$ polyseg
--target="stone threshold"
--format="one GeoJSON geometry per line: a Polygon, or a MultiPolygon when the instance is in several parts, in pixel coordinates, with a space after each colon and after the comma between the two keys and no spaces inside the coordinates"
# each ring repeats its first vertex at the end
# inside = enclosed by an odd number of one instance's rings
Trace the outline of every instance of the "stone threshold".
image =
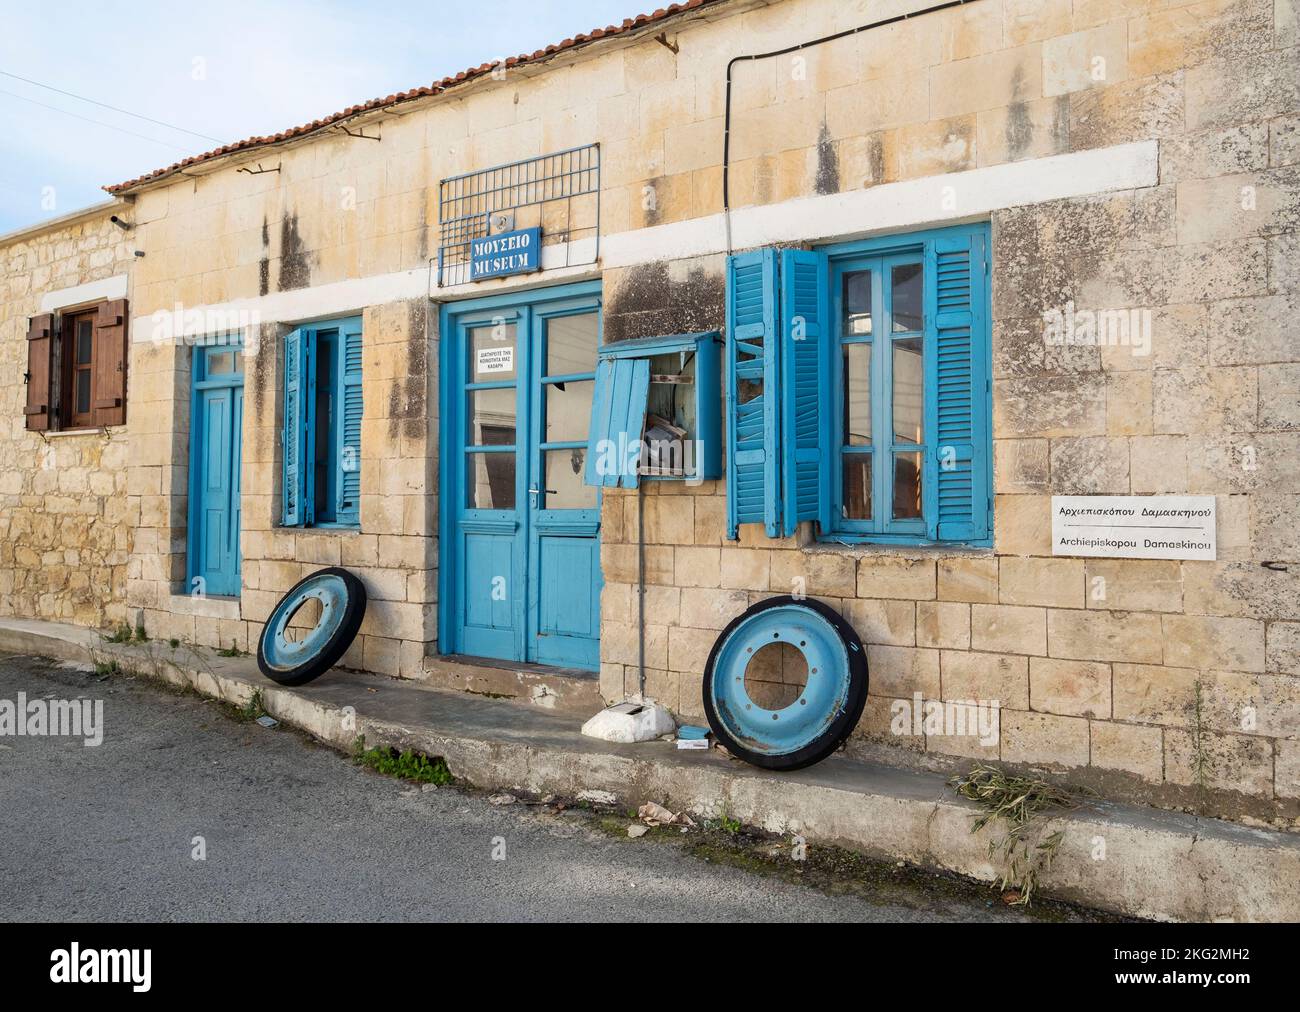
{"type": "Polygon", "coordinates": [[[431,655],[425,657],[419,681],[432,687],[527,702],[541,707],[582,715],[584,720],[604,708],[597,672],[495,660],[461,655],[431,655]]]}
{"type": "MultiPolygon", "coordinates": [[[[475,787],[573,795],[586,788],[610,791],[628,808],[650,800],[707,817],[722,814],[773,832],[797,832],[809,840],[852,848],[878,858],[957,873],[982,882],[995,882],[999,871],[988,858],[989,828],[972,835],[970,822],[979,809],[953,794],[942,776],[836,756],[810,769],[781,775],[759,770],[712,751],[679,751],[664,741],[624,746],[582,737],[577,714],[337,669],[308,686],[289,689],[263,679],[251,657],[223,658],[210,651],[107,644],[95,631],[65,624],[0,618],[0,649],[72,660],[116,659],[120,665],[240,706],[258,692],[267,713],[341,750],[350,750],[361,735],[369,746],[391,746],[443,757],[454,775],[475,787]]],[[[1300,921],[1300,836],[1183,814],[1098,801],[1054,821],[1065,834],[1055,860],[1039,882],[1043,895],[1134,916],[1175,921],[1300,921]]]]}

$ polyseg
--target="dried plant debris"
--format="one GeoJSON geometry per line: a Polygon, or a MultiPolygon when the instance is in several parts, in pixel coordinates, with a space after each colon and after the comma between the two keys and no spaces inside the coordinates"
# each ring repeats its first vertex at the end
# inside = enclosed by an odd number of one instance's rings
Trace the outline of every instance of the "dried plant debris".
{"type": "Polygon", "coordinates": [[[985,810],[973,818],[971,832],[976,833],[993,823],[1006,828],[1002,836],[990,839],[988,851],[990,859],[1003,861],[1003,872],[998,888],[1009,905],[1030,905],[1040,875],[1048,869],[1064,838],[1064,830],[1048,831],[1052,814],[1076,809],[1091,792],[1081,788],[1054,785],[1040,779],[1010,774],[991,765],[977,764],[969,773],[952,778],[949,782],[959,795],[980,805],[985,810]]]}

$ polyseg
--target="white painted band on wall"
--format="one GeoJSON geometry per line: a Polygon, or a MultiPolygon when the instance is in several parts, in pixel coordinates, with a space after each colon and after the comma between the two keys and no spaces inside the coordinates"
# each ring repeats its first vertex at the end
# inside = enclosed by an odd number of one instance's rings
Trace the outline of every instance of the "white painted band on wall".
{"type": "Polygon", "coordinates": [[[40,309],[42,313],[59,311],[65,308],[99,301],[126,298],[128,293],[128,275],[123,274],[71,287],[47,292],[41,298],[40,309]]]}
{"type": "MultiPolygon", "coordinates": [[[[738,250],[778,244],[830,241],[983,217],[996,210],[1120,190],[1154,186],[1158,181],[1158,145],[1154,139],[1099,149],[1001,164],[829,195],[793,199],[778,204],[742,208],[732,212],[733,245],[738,250]]],[[[717,215],[617,234],[603,239],[602,262],[604,267],[624,267],[653,261],[714,254],[726,251],[725,217],[717,215]]]]}
{"type": "MultiPolygon", "coordinates": [[[[823,242],[984,217],[1000,209],[1158,184],[1158,145],[1154,139],[1117,146],[1002,164],[830,195],[802,198],[732,212],[734,248],[743,249],[779,243],[823,242]]],[[[357,311],[363,308],[426,296],[446,300],[528,289],[550,284],[599,276],[600,270],[726,252],[724,215],[716,215],[605,236],[600,239],[600,263],[594,265],[595,239],[544,247],[542,273],[444,288],[431,287],[430,269],[425,268],[355,279],[206,306],[186,306],[184,311],[232,315],[254,311],[262,323],[300,323],[357,311]]],[[[148,340],[147,331],[135,328],[136,340],[148,340]]]]}

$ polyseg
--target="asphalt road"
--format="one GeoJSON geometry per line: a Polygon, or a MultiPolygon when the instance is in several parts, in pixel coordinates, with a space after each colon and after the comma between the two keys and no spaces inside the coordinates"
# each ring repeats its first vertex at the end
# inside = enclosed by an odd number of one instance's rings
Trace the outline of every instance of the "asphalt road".
{"type": "Polygon", "coordinates": [[[691,857],[671,844],[612,837],[581,818],[523,805],[493,806],[479,793],[452,787],[424,790],[356,768],[347,758],[291,731],[235,722],[211,702],[124,678],[106,678],[41,659],[0,655],[0,699],[103,699],[104,741],[95,748],[69,738],[0,735],[0,919],[14,921],[398,920],[905,921],[1008,919],[1010,912],[976,900],[930,895],[883,902],[827,892],[691,857]],[[503,843],[505,860],[492,859],[503,843]]]}

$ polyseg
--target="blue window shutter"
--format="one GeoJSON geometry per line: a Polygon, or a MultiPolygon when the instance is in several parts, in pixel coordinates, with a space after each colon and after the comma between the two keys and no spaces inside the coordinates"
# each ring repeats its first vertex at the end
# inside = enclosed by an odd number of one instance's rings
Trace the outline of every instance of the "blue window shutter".
{"type": "Polygon", "coordinates": [[[632,452],[642,438],[648,400],[650,359],[604,358],[599,362],[589,430],[587,459],[584,480],[587,485],[637,487],[639,454],[632,452]]]}
{"type": "Polygon", "coordinates": [[[335,379],[339,386],[334,401],[340,406],[336,423],[339,427],[336,439],[338,454],[335,487],[337,495],[335,521],[341,524],[360,524],[359,509],[361,466],[361,427],[363,412],[362,377],[362,330],[360,320],[348,322],[341,327],[337,344],[339,351],[335,379]]]}
{"type": "Polygon", "coordinates": [[[779,459],[777,319],[778,264],[775,250],[768,249],[729,256],[727,263],[726,282],[727,317],[726,368],[727,396],[727,506],[728,538],[736,539],[739,524],[762,522],[769,538],[779,535],[780,502],[779,459]]]}
{"type": "Polygon", "coordinates": [[[830,488],[828,347],[829,325],[828,259],[824,253],[789,249],[782,251],[781,280],[781,400],[782,500],[784,508],[784,534],[793,534],[801,520],[818,520],[823,531],[830,531],[830,488]]]}
{"type": "Polygon", "coordinates": [[[931,448],[927,456],[925,482],[928,537],[945,541],[968,541],[988,538],[991,448],[988,402],[989,319],[987,302],[986,233],[981,227],[964,234],[938,238],[926,249],[926,340],[932,352],[926,358],[926,422],[931,448]]]}
{"type": "Polygon", "coordinates": [[[282,521],[285,526],[303,526],[305,514],[304,489],[306,426],[305,396],[306,384],[306,333],[301,330],[294,330],[284,337],[284,374],[283,451],[283,512],[282,521]]]}

